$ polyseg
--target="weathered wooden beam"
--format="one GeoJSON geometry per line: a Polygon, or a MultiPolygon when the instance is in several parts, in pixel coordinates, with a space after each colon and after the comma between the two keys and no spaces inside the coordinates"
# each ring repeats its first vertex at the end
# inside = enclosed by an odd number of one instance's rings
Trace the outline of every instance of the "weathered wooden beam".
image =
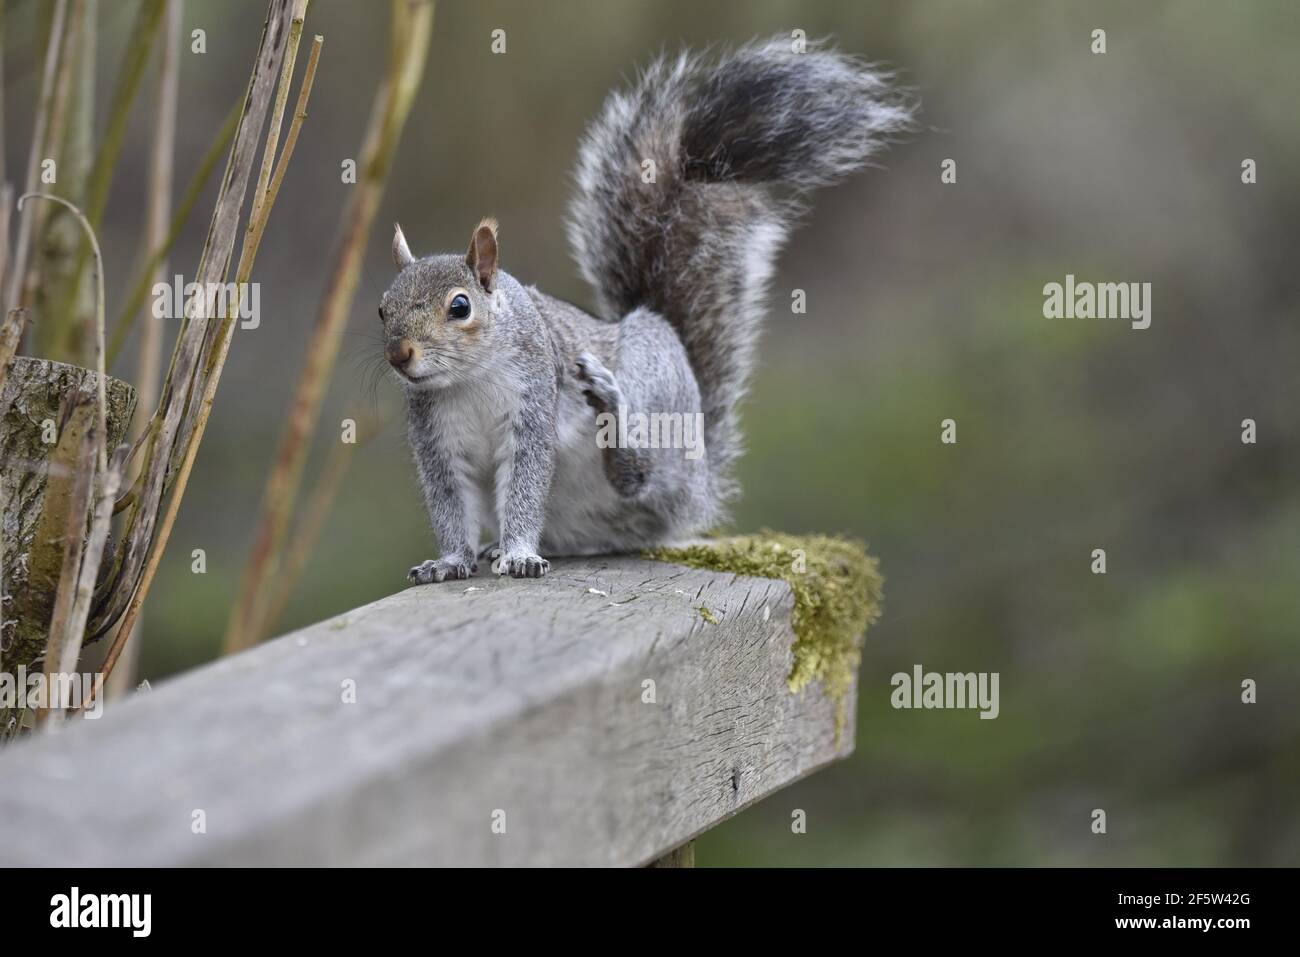
{"type": "Polygon", "coordinates": [[[0,865],[286,865],[291,864],[644,865],[670,852],[742,808],[852,751],[852,722],[836,735],[836,707],[816,685],[790,693],[793,595],[785,583],[624,557],[557,561],[550,576],[540,580],[476,579],[413,588],[197,670],[111,707],[100,720],[73,720],[55,735],[35,736],[0,753],[0,865]]]}

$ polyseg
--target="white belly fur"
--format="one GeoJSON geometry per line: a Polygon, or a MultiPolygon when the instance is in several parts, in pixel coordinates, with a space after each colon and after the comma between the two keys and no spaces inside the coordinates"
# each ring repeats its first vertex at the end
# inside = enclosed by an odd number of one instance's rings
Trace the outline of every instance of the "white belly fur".
{"type": "MultiPolygon", "coordinates": [[[[622,503],[606,478],[597,444],[594,413],[575,389],[561,392],[558,414],[556,458],[542,540],[544,552],[551,554],[591,554],[609,549],[607,534],[610,516],[617,513],[622,503]]],[[[476,549],[500,539],[500,500],[508,485],[514,445],[510,421],[514,411],[508,390],[473,390],[457,391],[440,409],[444,423],[454,429],[452,438],[461,493],[470,509],[472,541],[478,531],[476,549]]]]}
{"type": "Polygon", "coordinates": [[[439,410],[450,445],[455,449],[454,460],[461,493],[469,510],[471,543],[477,537],[480,542],[497,540],[499,526],[495,501],[496,477],[512,450],[509,398],[500,390],[465,389],[451,393],[439,410]]]}

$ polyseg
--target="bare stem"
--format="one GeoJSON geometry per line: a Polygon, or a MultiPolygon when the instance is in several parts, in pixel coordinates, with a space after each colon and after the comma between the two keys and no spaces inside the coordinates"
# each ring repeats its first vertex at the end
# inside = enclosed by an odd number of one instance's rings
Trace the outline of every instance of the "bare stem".
{"type": "MultiPolygon", "coordinates": [[[[340,442],[333,450],[304,508],[304,513],[287,545],[283,567],[269,587],[270,597],[265,603],[265,611],[259,615],[253,626],[252,633],[260,638],[270,634],[280,619],[304,570],[328,518],[338,491],[354,457],[358,444],[340,442]]],[[[359,444],[363,444],[380,431],[379,422],[358,423],[358,431],[362,437],[359,444]]]]}
{"type": "Polygon", "coordinates": [[[159,268],[172,249],[214,169],[230,143],[240,118],[243,98],[241,93],[240,100],[231,110],[186,187],[165,235],[160,243],[152,248],[135,281],[115,322],[107,353],[107,364],[111,367],[144,304],[159,268]]]}
{"type": "MultiPolygon", "coordinates": [[[[41,98],[36,112],[26,174],[25,192],[33,192],[37,186],[42,152],[46,141],[46,131],[53,104],[61,44],[67,8],[67,0],[56,0],[44,65],[41,98]]],[[[33,218],[34,213],[21,217],[13,255],[9,264],[8,287],[6,298],[6,310],[18,308],[26,272],[28,255],[35,223],[33,218]]]]}
{"type": "MultiPolygon", "coordinates": [[[[171,209],[171,191],[173,181],[177,99],[183,6],[183,0],[166,0],[164,41],[159,64],[157,105],[150,162],[150,186],[146,215],[146,228],[142,246],[147,259],[152,259],[151,252],[165,246],[171,209]]],[[[137,407],[132,426],[132,440],[138,442],[149,427],[158,398],[161,360],[161,324],[155,320],[143,323],[136,375],[137,407]]],[[[141,639],[140,634],[128,635],[119,666],[108,688],[109,697],[116,697],[128,691],[134,678],[141,639]]],[[[157,282],[165,281],[166,261],[160,257],[153,265],[153,279],[157,282]]]]}
{"type": "Polygon", "coordinates": [[[17,205],[20,212],[25,201],[31,198],[45,199],[62,205],[75,216],[84,230],[94,258],[96,275],[95,310],[92,321],[94,325],[90,331],[95,345],[95,366],[97,374],[98,434],[96,445],[96,463],[99,475],[103,475],[107,467],[106,444],[107,437],[106,416],[106,386],[104,360],[105,354],[104,332],[105,316],[104,270],[101,250],[93,229],[79,207],[64,198],[41,192],[30,192],[19,197],[17,205]]]}
{"type": "MultiPolygon", "coordinates": [[[[93,138],[94,73],[96,41],[94,0],[72,0],[68,13],[43,154],[44,159],[56,161],[57,184],[50,187],[50,191],[81,204],[89,169],[93,138]]],[[[87,284],[79,273],[73,288],[72,270],[83,247],[80,231],[70,218],[51,215],[43,205],[34,210],[32,233],[33,245],[18,303],[31,309],[41,320],[35,327],[36,349],[53,358],[62,358],[55,340],[62,331],[52,319],[55,296],[69,303],[70,316],[89,311],[87,284]]]]}
{"type": "MultiPolygon", "coordinates": [[[[233,312],[223,320],[214,343],[214,352],[196,371],[196,382],[201,381],[204,367],[210,370],[195,411],[193,428],[176,471],[172,492],[146,561],[140,581],[128,605],[120,626],[103,664],[102,673],[107,677],[111,672],[147,595],[172,529],[211,410],[234,323],[233,312]]],[[[258,246],[278,192],[273,189],[267,191],[260,204],[255,196],[236,274],[236,285],[239,289],[249,278],[258,246]]],[[[307,0],[299,0],[295,7],[296,30],[291,23],[286,59],[294,58],[301,35],[301,12],[305,12],[307,0]]],[[[259,182],[271,182],[278,190],[278,181],[271,179],[272,154],[264,151],[259,182]]],[[[291,75],[282,71],[279,78],[281,86],[291,83],[291,75]]],[[[296,134],[286,144],[286,152],[297,142],[296,134]]],[[[86,697],[82,707],[88,707],[93,699],[93,694],[86,697]]],[[[282,108],[277,110],[276,121],[282,121],[282,108]]],[[[314,72],[315,56],[308,65],[314,72]]],[[[287,93],[277,97],[283,103],[287,93]]],[[[282,156],[282,162],[288,163],[288,156],[282,156]]],[[[314,47],[319,47],[321,41],[318,37],[314,47]]],[[[301,111],[305,117],[305,101],[301,111]]],[[[231,303],[232,312],[237,304],[231,303]]]]}
{"type": "MultiPolygon", "coordinates": [[[[84,497],[79,476],[73,512],[69,517],[67,534],[76,542],[65,544],[65,559],[56,596],[56,613],[52,620],[46,655],[55,657],[55,667],[61,672],[75,663],[79,657],[94,591],[94,584],[111,524],[112,508],[120,477],[116,472],[109,474],[106,451],[107,437],[106,379],[104,365],[104,324],[105,304],[103,259],[97,237],[80,208],[63,198],[40,192],[25,194],[18,199],[18,210],[30,198],[46,199],[64,206],[76,217],[84,230],[95,259],[95,304],[93,337],[96,363],[96,412],[93,443],[96,459],[93,468],[82,463],[81,470],[86,475],[84,497]],[[89,537],[83,553],[82,533],[94,475],[100,477],[101,489],[89,537]],[[58,613],[66,608],[66,616],[58,613]]],[[[59,715],[64,703],[59,701],[59,715]]]]}
{"type": "Polygon", "coordinates": [[[364,251],[400,135],[423,72],[433,21],[433,0],[393,0],[388,72],[376,98],[359,165],[360,177],[343,216],[343,240],[311,341],[272,472],[265,488],[254,544],[222,647],[226,655],[250,646],[262,637],[256,633],[256,622],[265,616],[265,598],[259,598],[259,584],[277,573],[304,465],[357,284],[364,251]]]}
{"type": "Polygon", "coordinates": [[[8,373],[10,361],[16,353],[27,322],[28,315],[26,309],[15,309],[8,312],[0,326],[0,392],[2,392],[8,373]]]}
{"type": "MultiPolygon", "coordinates": [[[[174,347],[154,427],[150,430],[142,481],[138,482],[113,561],[102,590],[103,596],[91,630],[97,637],[109,631],[137,595],[141,583],[144,563],[152,544],[162,500],[174,485],[172,468],[181,430],[190,425],[198,402],[193,388],[198,370],[207,364],[209,320],[201,314],[187,315],[174,347]]],[[[200,289],[225,282],[257,146],[283,56],[289,9],[287,0],[269,0],[268,10],[228,160],[195,277],[200,289]]]]}
{"type": "MultiPolygon", "coordinates": [[[[63,436],[50,461],[51,468],[58,466],[68,473],[71,493],[65,504],[66,510],[58,523],[57,533],[62,542],[60,571],[44,654],[44,672],[48,691],[51,695],[60,685],[55,678],[65,672],[65,646],[70,635],[78,581],[83,561],[85,520],[92,501],[95,470],[86,460],[95,442],[94,413],[83,394],[77,393],[64,400],[63,436]]],[[[42,725],[64,705],[48,697],[36,713],[37,724],[42,725]]]]}
{"type": "MultiPolygon", "coordinates": [[[[102,219],[118,157],[124,142],[131,105],[143,79],[152,45],[161,23],[163,0],[142,0],[133,30],[133,42],[129,45],[126,59],[118,76],[109,113],[109,121],[92,162],[91,175],[86,185],[85,200],[86,218],[97,227],[102,219]]],[[[71,274],[71,278],[58,307],[49,318],[57,325],[56,335],[66,335],[69,327],[65,320],[70,314],[87,260],[86,248],[81,246],[71,274]]]]}

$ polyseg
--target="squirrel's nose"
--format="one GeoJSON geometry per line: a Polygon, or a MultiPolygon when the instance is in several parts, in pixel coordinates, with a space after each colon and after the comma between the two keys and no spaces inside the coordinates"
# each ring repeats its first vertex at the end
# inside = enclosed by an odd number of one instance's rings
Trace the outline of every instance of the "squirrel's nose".
{"type": "Polygon", "coordinates": [[[403,369],[413,361],[418,356],[418,348],[414,342],[408,339],[392,339],[387,342],[386,350],[387,360],[397,369],[403,369]]]}

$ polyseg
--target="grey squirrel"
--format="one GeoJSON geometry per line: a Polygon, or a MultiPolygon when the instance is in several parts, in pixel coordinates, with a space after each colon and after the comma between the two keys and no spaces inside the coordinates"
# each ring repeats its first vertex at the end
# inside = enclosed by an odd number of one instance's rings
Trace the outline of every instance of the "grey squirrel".
{"type": "Polygon", "coordinates": [[[637,550],[703,531],[720,521],[737,490],[731,471],[741,449],[738,413],[755,358],[765,290],[779,249],[803,211],[805,195],[854,171],[911,122],[912,104],[875,67],[814,42],[796,53],[788,37],[743,46],[714,58],[690,53],[655,60],[628,91],[612,93],[581,143],[567,232],[582,274],[596,290],[597,316],[522,284],[501,269],[498,223],[486,218],[474,229],[467,253],[414,258],[399,225],[391,247],[399,273],[379,303],[388,360],[406,387],[409,438],[441,556],[410,569],[408,579],[421,583],[467,578],[490,556],[496,573],[539,578],[553,556],[637,550]],[[702,415],[703,455],[615,432],[602,426],[637,413],[687,423],[702,415]],[[500,539],[480,552],[480,536],[500,539]]]}

